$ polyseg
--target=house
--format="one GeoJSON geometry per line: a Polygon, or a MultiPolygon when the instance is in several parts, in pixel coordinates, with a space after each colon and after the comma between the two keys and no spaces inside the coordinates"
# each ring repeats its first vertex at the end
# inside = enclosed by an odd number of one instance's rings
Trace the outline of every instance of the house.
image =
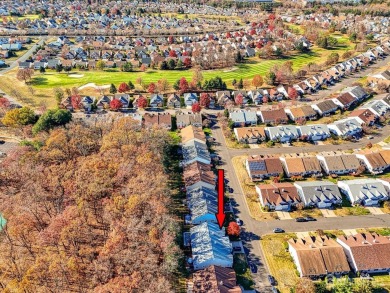
{"type": "Polygon", "coordinates": [[[390,106],[385,102],[382,100],[374,100],[367,103],[360,107],[362,109],[368,109],[373,113],[378,116],[378,117],[383,116],[390,110],[390,106]]]}
{"type": "Polygon", "coordinates": [[[218,211],[217,192],[213,189],[209,189],[205,187],[199,187],[187,191],[187,205],[191,213],[191,224],[196,225],[206,222],[210,222],[217,223],[217,220],[215,215],[218,211]]]}
{"type": "Polygon", "coordinates": [[[343,90],[342,93],[346,93],[347,92],[351,94],[354,97],[360,102],[362,101],[370,95],[361,87],[359,86],[355,86],[353,87],[348,87],[343,90]]]}
{"type": "Polygon", "coordinates": [[[183,169],[183,180],[187,193],[194,189],[201,187],[206,187],[204,188],[215,190],[215,184],[216,178],[211,168],[211,165],[195,161],[196,162],[186,165],[183,169]]]}
{"type": "Polygon", "coordinates": [[[97,108],[101,110],[104,109],[108,109],[111,101],[112,101],[113,97],[111,96],[103,95],[97,102],[97,108]]]}
{"type": "Polygon", "coordinates": [[[93,97],[88,96],[84,96],[81,100],[81,104],[82,104],[85,111],[90,112],[95,101],[95,98],[93,97]]]}
{"type": "Polygon", "coordinates": [[[248,144],[257,144],[262,142],[266,140],[265,129],[264,127],[244,127],[240,128],[234,128],[234,133],[238,142],[248,144]]]}
{"type": "Polygon", "coordinates": [[[333,102],[342,110],[347,110],[354,105],[357,104],[358,100],[348,92],[344,93],[343,93],[337,97],[332,99],[333,102]]]}
{"type": "Polygon", "coordinates": [[[183,160],[182,164],[185,166],[194,162],[200,162],[205,164],[209,164],[211,163],[211,159],[206,143],[198,141],[199,140],[191,140],[182,145],[183,160]]]}
{"type": "Polygon", "coordinates": [[[337,174],[335,175],[340,175],[356,173],[360,165],[360,163],[356,156],[351,154],[347,154],[332,152],[334,153],[328,153],[318,154],[317,157],[324,172],[328,175],[337,174]]]}
{"type": "Polygon", "coordinates": [[[254,125],[258,124],[257,123],[257,117],[256,112],[252,111],[242,110],[236,110],[238,111],[233,111],[229,113],[229,118],[234,122],[234,126],[254,125]]]}
{"type": "Polygon", "coordinates": [[[18,51],[22,49],[22,44],[20,43],[2,43],[4,44],[0,44],[1,49],[4,50],[14,51],[18,51]]]}
{"type": "Polygon", "coordinates": [[[205,134],[202,129],[202,128],[194,126],[195,125],[189,125],[189,126],[182,128],[180,132],[182,145],[183,144],[187,144],[186,143],[192,140],[196,140],[200,142],[206,143],[206,138],[205,134]]]}
{"type": "Polygon", "coordinates": [[[314,176],[318,177],[322,176],[320,163],[316,157],[306,156],[305,155],[302,159],[305,170],[305,176],[314,176]]]}
{"type": "Polygon", "coordinates": [[[379,180],[367,178],[368,179],[358,179],[354,180],[338,181],[338,185],[342,193],[347,196],[347,197],[353,205],[374,206],[379,206],[380,202],[389,199],[389,194],[382,182],[379,181],[379,180]]]}
{"type": "Polygon", "coordinates": [[[338,136],[344,137],[344,138],[348,137],[359,136],[362,132],[362,127],[358,120],[356,118],[350,117],[351,118],[347,118],[340,120],[336,121],[328,125],[330,132],[338,136]]]}
{"type": "Polygon", "coordinates": [[[328,116],[335,113],[337,111],[338,107],[332,100],[326,100],[310,106],[321,116],[328,116]]]}
{"type": "Polygon", "coordinates": [[[227,102],[232,101],[231,95],[230,91],[217,91],[216,94],[216,100],[218,104],[222,106],[226,104],[227,102]]]}
{"type": "Polygon", "coordinates": [[[331,136],[327,125],[321,124],[314,124],[312,125],[307,125],[299,126],[297,127],[299,135],[303,140],[314,141],[325,140],[331,136]]]}
{"type": "Polygon", "coordinates": [[[356,157],[364,164],[368,171],[372,173],[373,174],[380,174],[390,166],[390,162],[389,161],[384,159],[384,156],[387,160],[387,154],[390,150],[386,150],[382,151],[384,155],[382,156],[380,152],[377,152],[356,154],[356,157]]]}
{"type": "Polygon", "coordinates": [[[362,126],[372,126],[377,121],[378,117],[378,116],[374,114],[371,110],[367,109],[356,109],[349,114],[349,117],[355,118],[362,126]]]}
{"type": "Polygon", "coordinates": [[[323,181],[308,181],[306,182],[295,182],[294,184],[301,199],[304,203],[306,207],[328,208],[334,205],[341,205],[342,201],[342,197],[338,188],[337,185],[331,182],[323,181]]]}
{"type": "Polygon", "coordinates": [[[267,127],[266,126],[265,131],[267,138],[273,141],[283,143],[289,142],[293,140],[295,140],[299,138],[298,128],[295,126],[289,125],[285,125],[287,126],[267,127]]]}
{"type": "Polygon", "coordinates": [[[205,222],[199,225],[193,226],[190,230],[191,247],[192,255],[193,267],[195,271],[207,268],[213,265],[223,267],[232,267],[233,263],[232,246],[227,236],[225,236],[225,228],[220,229],[218,224],[205,222]]]}
{"type": "Polygon", "coordinates": [[[250,156],[246,159],[245,163],[245,167],[247,171],[249,176],[253,180],[251,181],[261,180],[272,177],[276,177],[284,173],[280,158],[269,155],[256,155],[254,156],[250,156]]]}
{"type": "Polygon", "coordinates": [[[167,113],[159,114],[154,114],[146,113],[144,116],[144,123],[146,127],[152,127],[153,125],[157,125],[170,130],[171,128],[172,130],[172,119],[171,114],[167,113]]]}
{"type": "Polygon", "coordinates": [[[129,94],[121,93],[118,93],[114,94],[114,99],[115,99],[119,100],[122,104],[122,108],[128,108],[129,106],[130,98],[129,94]]]}
{"type": "Polygon", "coordinates": [[[225,268],[213,265],[207,268],[194,272],[192,276],[193,287],[192,292],[195,293],[203,293],[207,292],[222,293],[240,293],[242,292],[241,288],[237,285],[236,274],[234,270],[230,268],[225,268]]]}
{"type": "Polygon", "coordinates": [[[198,97],[196,93],[185,93],[184,96],[184,102],[187,107],[191,107],[194,103],[198,103],[198,97]]]}
{"type": "Polygon", "coordinates": [[[269,210],[282,211],[290,211],[292,207],[301,202],[295,186],[290,183],[272,183],[268,184],[256,185],[256,191],[259,196],[260,202],[263,207],[268,207],[269,210]]]}
{"type": "Polygon", "coordinates": [[[176,116],[176,120],[177,128],[181,128],[185,127],[189,125],[192,125],[196,127],[202,127],[202,115],[199,113],[178,113],[176,116]]]}
{"type": "Polygon", "coordinates": [[[298,155],[289,155],[281,156],[280,158],[287,177],[300,176],[308,176],[312,175],[319,176],[321,175],[321,168],[318,159],[315,157],[306,156],[302,157],[298,155]]]}
{"type": "Polygon", "coordinates": [[[358,234],[347,236],[339,236],[336,241],[342,246],[352,269],[355,273],[359,272],[370,273],[386,273],[390,271],[390,238],[376,234],[367,233],[367,234],[358,233],[358,234]]]}
{"type": "Polygon", "coordinates": [[[307,236],[307,237],[296,239],[288,239],[288,249],[293,259],[299,273],[300,277],[316,278],[320,277],[324,277],[330,274],[338,276],[344,275],[350,273],[350,268],[342,246],[333,239],[327,236],[307,236]]]}
{"type": "Polygon", "coordinates": [[[167,107],[170,108],[179,108],[181,107],[181,103],[180,98],[177,94],[172,94],[168,96],[167,101],[167,107]]]}
{"type": "Polygon", "coordinates": [[[375,86],[379,84],[384,84],[388,86],[390,85],[390,71],[388,70],[386,70],[379,73],[368,75],[367,80],[370,84],[375,85],[375,86]]]}
{"type": "Polygon", "coordinates": [[[300,119],[310,120],[314,120],[317,119],[317,114],[311,106],[300,106],[302,107],[298,107],[287,109],[285,109],[285,111],[287,115],[292,121],[296,121],[300,119]]]}
{"type": "Polygon", "coordinates": [[[288,122],[288,118],[284,109],[278,109],[274,110],[271,110],[259,111],[258,114],[260,117],[261,122],[265,123],[266,124],[278,125],[279,124],[284,124],[288,122]]]}
{"type": "Polygon", "coordinates": [[[155,108],[162,108],[164,105],[164,99],[162,95],[158,94],[152,94],[150,98],[150,107],[155,108]]]}

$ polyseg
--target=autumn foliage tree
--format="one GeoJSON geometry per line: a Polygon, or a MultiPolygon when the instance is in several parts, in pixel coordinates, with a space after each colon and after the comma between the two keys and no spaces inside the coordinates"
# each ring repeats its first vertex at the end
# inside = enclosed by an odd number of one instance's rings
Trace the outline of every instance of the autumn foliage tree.
{"type": "Polygon", "coordinates": [[[288,87],[288,97],[292,100],[296,100],[298,97],[299,96],[297,91],[296,89],[292,87],[288,87]]]}
{"type": "Polygon", "coordinates": [[[240,228],[238,224],[236,222],[232,221],[233,222],[230,222],[227,228],[227,234],[230,236],[239,236],[240,232],[240,228]]]}
{"type": "Polygon", "coordinates": [[[128,84],[124,82],[120,84],[118,88],[118,92],[120,93],[124,93],[131,90],[130,89],[130,88],[128,84]]]}
{"type": "Polygon", "coordinates": [[[117,110],[121,109],[123,105],[120,100],[116,99],[112,99],[109,105],[111,110],[117,111],[117,110]]]}
{"type": "Polygon", "coordinates": [[[79,95],[72,95],[71,98],[71,104],[74,110],[75,109],[81,109],[82,107],[82,102],[81,104],[82,97],[79,95]]]}
{"type": "Polygon", "coordinates": [[[146,98],[142,96],[137,100],[137,104],[138,108],[140,108],[144,109],[148,106],[148,102],[146,98]]]}
{"type": "Polygon", "coordinates": [[[179,82],[179,88],[181,93],[183,93],[187,92],[189,88],[189,84],[185,77],[182,77],[179,82]]]}
{"type": "Polygon", "coordinates": [[[156,92],[156,84],[152,82],[152,83],[149,84],[148,88],[148,92],[152,94],[156,92]]]}
{"type": "Polygon", "coordinates": [[[201,111],[201,107],[199,103],[194,103],[192,106],[192,112],[197,113],[199,113],[201,111]]]}
{"type": "Polygon", "coordinates": [[[252,85],[256,87],[257,88],[261,87],[262,86],[264,82],[262,77],[259,75],[255,75],[252,80],[252,85]]]}
{"type": "Polygon", "coordinates": [[[26,83],[31,79],[34,73],[34,70],[32,69],[27,68],[23,69],[19,69],[16,76],[18,80],[23,81],[26,83]]]}
{"type": "Polygon", "coordinates": [[[0,209],[7,222],[2,228],[0,242],[0,263],[2,291],[39,292],[122,292],[124,287],[126,292],[174,292],[172,282],[181,255],[175,240],[178,233],[177,219],[170,214],[171,198],[171,188],[165,183],[170,181],[162,163],[169,157],[165,152],[169,146],[170,137],[166,131],[158,128],[143,130],[129,116],[110,123],[72,124],[65,128],[58,128],[41,137],[43,146],[38,150],[33,147],[21,147],[2,162],[0,177],[0,209]]]}
{"type": "Polygon", "coordinates": [[[238,94],[235,98],[235,104],[239,106],[241,106],[243,103],[243,96],[242,94],[238,94]]]}
{"type": "Polygon", "coordinates": [[[200,106],[206,108],[208,108],[210,104],[211,100],[210,96],[208,95],[210,94],[205,93],[201,93],[200,98],[200,106]]]}

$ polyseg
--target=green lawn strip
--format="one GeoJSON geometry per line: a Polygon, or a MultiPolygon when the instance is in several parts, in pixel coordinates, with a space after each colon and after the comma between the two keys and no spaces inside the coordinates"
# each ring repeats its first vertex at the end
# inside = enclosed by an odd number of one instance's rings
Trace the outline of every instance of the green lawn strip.
{"type": "Polygon", "coordinates": [[[233,257],[233,267],[236,273],[237,279],[237,283],[242,286],[245,290],[252,290],[254,284],[249,267],[247,263],[245,254],[244,253],[240,253],[238,254],[234,254],[233,257]]]}
{"type": "Polygon", "coordinates": [[[357,232],[362,233],[368,233],[366,232],[372,233],[376,233],[383,236],[390,236],[390,228],[386,227],[387,228],[382,227],[384,228],[373,228],[361,229],[357,229],[357,232]]]}
{"type": "Polygon", "coordinates": [[[286,292],[290,292],[290,288],[294,287],[298,279],[298,273],[295,265],[291,256],[287,250],[286,252],[287,244],[287,240],[291,238],[296,238],[296,234],[292,233],[286,233],[284,234],[276,234],[264,235],[260,241],[262,249],[268,265],[271,275],[276,279],[278,286],[279,291],[283,293],[286,292]]]}

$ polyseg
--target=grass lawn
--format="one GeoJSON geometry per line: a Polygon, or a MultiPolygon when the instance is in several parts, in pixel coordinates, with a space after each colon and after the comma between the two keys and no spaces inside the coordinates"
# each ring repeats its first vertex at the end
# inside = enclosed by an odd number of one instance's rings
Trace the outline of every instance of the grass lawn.
{"type": "Polygon", "coordinates": [[[388,274],[382,274],[380,275],[375,275],[373,276],[374,280],[373,279],[374,284],[378,285],[379,286],[384,289],[388,290],[382,292],[389,292],[390,290],[390,275],[388,274]]]}
{"type": "Polygon", "coordinates": [[[233,267],[236,273],[237,279],[237,283],[241,285],[245,290],[252,290],[254,284],[249,267],[247,263],[245,254],[241,253],[237,254],[233,254],[233,267]]]}
{"type": "Polygon", "coordinates": [[[310,216],[314,218],[316,218],[323,217],[323,216],[320,210],[316,208],[312,208],[314,209],[295,210],[297,211],[290,212],[290,216],[293,218],[304,217],[310,216]]]}
{"type": "Polygon", "coordinates": [[[244,167],[243,163],[246,157],[246,156],[233,157],[232,161],[235,171],[240,182],[241,187],[244,193],[244,196],[248,205],[250,214],[253,218],[259,221],[270,220],[276,218],[276,213],[262,212],[259,201],[258,196],[255,190],[255,183],[251,181],[244,167]]]}
{"type": "Polygon", "coordinates": [[[286,250],[287,246],[287,240],[291,238],[296,238],[296,235],[292,233],[288,234],[277,234],[267,235],[263,236],[260,242],[267,263],[271,274],[274,276],[277,282],[279,291],[282,293],[286,293],[290,292],[290,288],[294,286],[298,280],[298,274],[294,263],[290,255],[286,250]]]}
{"type": "Polygon", "coordinates": [[[16,18],[19,20],[25,20],[23,19],[35,20],[39,18],[39,15],[33,14],[26,14],[28,15],[24,15],[16,18]]]}
{"type": "Polygon", "coordinates": [[[383,236],[390,236],[390,228],[386,227],[387,228],[375,228],[361,229],[357,229],[357,232],[362,233],[376,233],[383,236]]]}
{"type": "Polygon", "coordinates": [[[351,216],[349,215],[357,216],[368,215],[370,214],[369,210],[368,210],[363,207],[359,206],[354,206],[356,207],[346,207],[338,208],[333,212],[338,216],[351,216]]]}

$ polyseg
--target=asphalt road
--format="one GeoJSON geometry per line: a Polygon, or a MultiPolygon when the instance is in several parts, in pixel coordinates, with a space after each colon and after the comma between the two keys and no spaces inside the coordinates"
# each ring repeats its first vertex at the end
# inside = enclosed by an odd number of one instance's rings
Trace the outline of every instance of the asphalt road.
{"type": "MultiPolygon", "coordinates": [[[[337,146],[329,145],[319,146],[315,145],[305,148],[297,148],[293,147],[287,148],[247,149],[241,150],[227,149],[222,131],[217,124],[212,127],[212,134],[216,141],[214,148],[222,159],[222,166],[225,170],[225,177],[229,180],[228,184],[233,190],[232,198],[234,210],[236,214],[243,222],[241,236],[247,255],[248,261],[255,264],[257,268],[257,272],[252,274],[256,283],[255,287],[258,292],[271,292],[271,287],[267,278],[269,272],[263,256],[259,241],[262,235],[272,233],[273,229],[278,227],[283,229],[287,232],[295,232],[314,231],[318,229],[330,230],[331,229],[351,229],[390,226],[390,215],[378,215],[356,216],[329,218],[320,218],[314,222],[309,222],[299,223],[294,220],[281,220],[257,221],[250,216],[248,207],[243,192],[232,163],[232,158],[238,155],[266,153],[306,152],[330,150],[358,148],[367,144],[368,140],[364,139],[360,142],[356,143],[351,143],[337,146]]],[[[380,134],[371,141],[374,143],[379,142],[386,134],[390,133],[390,125],[382,129],[380,134]]]]}
{"type": "Polygon", "coordinates": [[[18,62],[23,62],[27,60],[33,53],[35,49],[43,44],[47,37],[40,37],[39,41],[35,44],[23,55],[19,58],[13,62],[12,62],[10,66],[6,68],[0,70],[0,74],[6,73],[7,72],[18,66],[18,62]]]}

